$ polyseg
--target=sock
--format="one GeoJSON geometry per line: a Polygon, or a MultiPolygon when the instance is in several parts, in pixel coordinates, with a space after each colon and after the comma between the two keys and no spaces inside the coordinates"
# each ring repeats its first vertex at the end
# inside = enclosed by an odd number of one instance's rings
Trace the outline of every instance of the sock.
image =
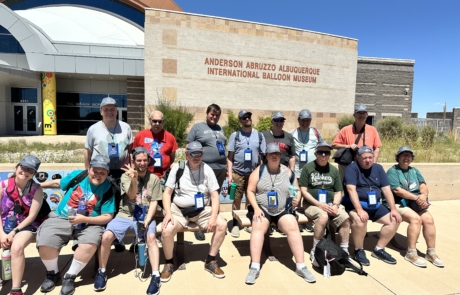
{"type": "Polygon", "coordinates": [[[432,255],[436,253],[435,250],[435,248],[427,248],[427,253],[428,255],[432,255]]]}
{"type": "Polygon", "coordinates": [[[376,245],[374,249],[377,251],[382,250],[380,249],[385,249],[376,245]]]}
{"type": "Polygon", "coordinates": [[[13,291],[20,291],[21,289],[21,287],[14,287],[10,290],[13,291]]]}
{"type": "Polygon", "coordinates": [[[299,271],[300,270],[305,267],[306,267],[306,264],[304,263],[296,263],[296,267],[299,271]]]}
{"type": "Polygon", "coordinates": [[[81,270],[85,267],[87,263],[84,263],[79,261],[75,259],[73,259],[72,263],[66,274],[73,275],[78,275],[81,270]]]}
{"type": "Polygon", "coordinates": [[[209,264],[211,261],[216,260],[216,256],[212,256],[208,254],[208,256],[206,260],[206,264],[209,264]]]}
{"type": "Polygon", "coordinates": [[[260,263],[251,262],[251,268],[256,268],[254,269],[260,270],[260,263]]]}
{"type": "Polygon", "coordinates": [[[58,257],[54,258],[56,259],[48,260],[42,260],[43,264],[44,264],[47,271],[54,271],[54,273],[55,273],[59,272],[58,263],[58,257]]]}
{"type": "Polygon", "coordinates": [[[158,270],[156,271],[152,271],[152,276],[160,276],[160,274],[158,270]]]}
{"type": "Polygon", "coordinates": [[[100,271],[104,273],[106,272],[106,268],[99,268],[100,271]]]}
{"type": "Polygon", "coordinates": [[[408,248],[407,253],[408,254],[417,254],[417,250],[414,248],[408,248]]]}
{"type": "Polygon", "coordinates": [[[173,258],[169,259],[165,259],[165,264],[174,264],[173,259],[173,258]]]}
{"type": "Polygon", "coordinates": [[[347,242],[345,243],[340,243],[340,247],[347,253],[349,254],[348,247],[349,249],[349,243],[347,242]]]}
{"type": "Polygon", "coordinates": [[[362,248],[355,248],[355,251],[362,250],[364,249],[362,248]]]}

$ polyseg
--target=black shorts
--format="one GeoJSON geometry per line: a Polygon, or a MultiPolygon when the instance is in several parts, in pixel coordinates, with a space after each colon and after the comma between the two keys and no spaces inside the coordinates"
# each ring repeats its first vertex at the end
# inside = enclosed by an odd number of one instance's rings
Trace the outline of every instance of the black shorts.
{"type": "MultiPolygon", "coordinates": [[[[370,220],[372,220],[372,222],[375,222],[380,219],[386,215],[390,213],[390,211],[387,207],[382,204],[378,209],[364,209],[368,214],[370,220]]],[[[350,211],[355,210],[355,209],[352,203],[351,202],[349,203],[347,202],[343,204],[347,213],[350,213],[350,211]]]]}
{"type": "MultiPolygon", "coordinates": [[[[264,217],[269,221],[269,225],[270,224],[274,223],[277,227],[280,218],[285,215],[292,214],[290,213],[286,210],[282,211],[280,214],[273,216],[268,213],[263,209],[261,207],[261,209],[264,213],[264,217]]],[[[247,206],[248,212],[246,216],[250,219],[252,225],[254,213],[254,209],[250,205],[248,207],[247,206]]]]}

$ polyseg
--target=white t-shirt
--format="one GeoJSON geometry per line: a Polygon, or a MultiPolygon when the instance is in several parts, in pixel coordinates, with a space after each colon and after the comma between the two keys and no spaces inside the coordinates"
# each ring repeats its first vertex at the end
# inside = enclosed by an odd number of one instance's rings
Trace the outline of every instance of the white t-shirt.
{"type": "Polygon", "coordinates": [[[173,203],[182,208],[187,207],[195,206],[195,195],[199,192],[204,194],[205,204],[209,204],[210,193],[219,189],[219,185],[212,168],[203,162],[201,162],[199,168],[191,170],[188,165],[188,161],[187,160],[182,177],[180,179],[180,189],[175,188],[176,178],[176,174],[179,168],[179,165],[174,165],[171,170],[166,183],[166,186],[175,190],[175,195],[173,201],[173,203]]]}

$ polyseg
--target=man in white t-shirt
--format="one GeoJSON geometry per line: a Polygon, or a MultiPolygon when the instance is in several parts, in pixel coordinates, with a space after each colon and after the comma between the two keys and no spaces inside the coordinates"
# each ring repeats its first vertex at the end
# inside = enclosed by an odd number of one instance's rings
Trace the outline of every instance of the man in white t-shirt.
{"type": "Polygon", "coordinates": [[[193,141],[187,144],[186,153],[186,164],[183,173],[178,182],[176,182],[176,175],[179,169],[179,165],[175,165],[170,172],[163,195],[163,207],[165,214],[163,222],[162,241],[164,254],[166,262],[160,276],[162,282],[169,281],[174,270],[173,259],[174,238],[177,232],[187,227],[189,222],[195,222],[200,228],[213,233],[210,249],[204,266],[205,270],[211,273],[217,278],[224,278],[225,274],[219,267],[217,263],[216,257],[225,237],[227,223],[219,214],[219,209],[220,205],[218,192],[219,186],[215,175],[213,169],[202,161],[204,152],[201,143],[193,141]],[[170,201],[174,190],[175,195],[172,202],[170,201]]]}

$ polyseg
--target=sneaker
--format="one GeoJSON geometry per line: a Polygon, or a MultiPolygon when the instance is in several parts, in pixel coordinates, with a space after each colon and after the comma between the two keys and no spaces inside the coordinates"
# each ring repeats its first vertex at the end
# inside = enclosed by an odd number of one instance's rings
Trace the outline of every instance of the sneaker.
{"type": "Polygon", "coordinates": [[[308,223],[304,225],[304,229],[308,232],[313,232],[314,230],[313,225],[309,223],[308,223]]]}
{"type": "Polygon", "coordinates": [[[310,253],[310,260],[313,266],[315,267],[319,267],[319,265],[315,258],[314,253],[315,255],[315,249],[312,249],[310,253]]]}
{"type": "Polygon", "coordinates": [[[160,277],[152,275],[151,280],[146,293],[148,295],[155,295],[159,294],[161,284],[160,277]]]}
{"type": "Polygon", "coordinates": [[[205,239],[204,231],[198,231],[194,233],[196,239],[200,241],[204,241],[205,239]]]}
{"type": "Polygon", "coordinates": [[[417,252],[413,253],[411,253],[407,252],[406,256],[404,258],[405,260],[410,262],[416,266],[418,267],[425,268],[427,267],[426,263],[417,255],[417,252]]]}
{"type": "Polygon", "coordinates": [[[23,293],[21,289],[17,290],[14,291],[12,289],[11,292],[8,294],[13,295],[23,295],[23,293]]]}
{"type": "Polygon", "coordinates": [[[163,270],[160,275],[160,278],[161,282],[168,282],[171,278],[172,275],[174,271],[174,266],[175,265],[167,263],[169,264],[165,264],[163,270]]]}
{"type": "Polygon", "coordinates": [[[70,295],[74,294],[75,291],[74,282],[76,278],[76,275],[65,274],[62,281],[62,289],[61,287],[60,295],[70,295]]]}
{"type": "Polygon", "coordinates": [[[125,251],[126,249],[125,245],[120,243],[118,243],[114,245],[114,249],[116,253],[117,252],[119,253],[125,251]]]}
{"type": "Polygon", "coordinates": [[[107,280],[107,276],[106,272],[103,272],[99,269],[96,274],[95,279],[95,281],[93,289],[95,291],[102,291],[106,289],[107,280]]]}
{"type": "Polygon", "coordinates": [[[159,247],[163,246],[162,245],[162,235],[160,234],[156,234],[156,241],[159,247]]]}
{"type": "Polygon", "coordinates": [[[387,263],[392,264],[396,264],[396,260],[388,253],[383,249],[377,250],[374,249],[371,255],[373,257],[382,260],[387,263]]]}
{"type": "Polygon", "coordinates": [[[304,225],[303,224],[299,224],[298,227],[300,232],[302,232],[304,229],[304,225]]]}
{"type": "Polygon", "coordinates": [[[272,236],[274,231],[274,226],[269,226],[269,235],[272,236]]]}
{"type": "Polygon", "coordinates": [[[307,268],[308,267],[303,267],[301,270],[297,269],[296,269],[295,273],[300,276],[304,278],[304,280],[310,283],[312,283],[316,282],[316,278],[313,275],[307,268]]]}
{"type": "Polygon", "coordinates": [[[214,277],[219,278],[224,278],[225,276],[224,272],[222,271],[218,265],[216,260],[211,261],[211,262],[204,265],[205,270],[211,273],[214,277]]]}
{"type": "Polygon", "coordinates": [[[252,227],[246,227],[245,230],[246,232],[251,233],[252,233],[252,227]]]}
{"type": "Polygon", "coordinates": [[[275,227],[275,230],[279,233],[284,236],[286,236],[286,235],[282,230],[277,227],[275,227]]]}
{"type": "Polygon", "coordinates": [[[425,258],[425,259],[432,263],[434,265],[438,267],[443,268],[444,266],[444,264],[442,260],[434,253],[431,255],[430,256],[427,252],[425,258]]]}
{"type": "Polygon", "coordinates": [[[138,246],[136,242],[133,242],[130,247],[129,250],[130,252],[134,253],[134,252],[138,253],[138,246]]]}
{"type": "Polygon", "coordinates": [[[256,279],[257,279],[260,273],[260,271],[255,268],[250,268],[248,275],[246,276],[245,283],[248,284],[254,284],[256,279]]]}
{"type": "Polygon", "coordinates": [[[240,233],[239,228],[238,226],[233,226],[232,230],[231,231],[231,236],[235,238],[239,238],[240,237],[240,233]]]}
{"type": "Polygon", "coordinates": [[[42,293],[46,293],[50,292],[55,289],[55,284],[59,281],[60,277],[60,273],[59,272],[55,273],[54,271],[47,271],[46,273],[46,277],[40,288],[40,290],[42,293]]]}
{"type": "Polygon", "coordinates": [[[355,250],[354,255],[355,253],[355,260],[362,264],[364,266],[369,266],[370,264],[370,263],[366,256],[364,249],[357,249],[359,250],[355,250]]]}

